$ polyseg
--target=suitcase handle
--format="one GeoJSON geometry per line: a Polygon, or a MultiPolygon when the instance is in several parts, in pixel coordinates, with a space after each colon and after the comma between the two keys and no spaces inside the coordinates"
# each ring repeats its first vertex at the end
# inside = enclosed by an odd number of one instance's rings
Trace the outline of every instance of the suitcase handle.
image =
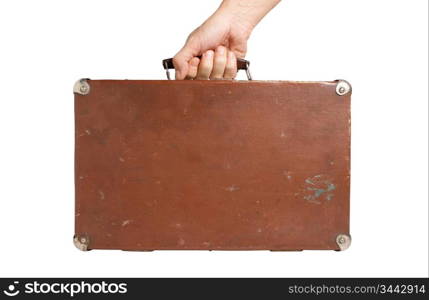
{"type": "MultiPolygon", "coordinates": [[[[237,70],[245,70],[248,80],[252,80],[252,78],[249,67],[250,63],[248,60],[237,58],[237,70]]],[[[171,80],[169,69],[174,69],[173,58],[167,58],[169,59],[164,59],[162,62],[162,64],[166,72],[167,79],[170,80],[171,80]]]]}

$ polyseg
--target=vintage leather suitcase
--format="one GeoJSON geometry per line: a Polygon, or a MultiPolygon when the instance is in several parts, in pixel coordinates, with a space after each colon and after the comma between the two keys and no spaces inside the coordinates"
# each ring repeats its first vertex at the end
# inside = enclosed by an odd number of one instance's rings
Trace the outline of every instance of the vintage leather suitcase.
{"type": "MultiPolygon", "coordinates": [[[[144,251],[168,249],[185,250],[288,250],[318,249],[345,250],[350,245],[349,224],[350,152],[350,106],[351,86],[344,80],[325,82],[255,81],[240,81],[96,80],[82,79],[75,84],[75,194],[76,198],[74,243],[80,250],[101,249],[139,250],[144,251]]],[[[163,65],[167,70],[172,67],[171,60],[166,60],[163,65]]],[[[248,69],[248,62],[240,62],[240,68],[248,69]]]]}

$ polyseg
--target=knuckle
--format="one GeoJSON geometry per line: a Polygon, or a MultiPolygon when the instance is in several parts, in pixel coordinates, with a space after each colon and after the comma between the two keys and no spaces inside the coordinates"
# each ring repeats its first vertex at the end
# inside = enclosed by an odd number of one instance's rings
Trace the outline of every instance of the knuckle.
{"type": "Polygon", "coordinates": [[[225,46],[221,45],[220,45],[216,47],[216,53],[224,55],[227,51],[225,50],[227,50],[225,46]]]}

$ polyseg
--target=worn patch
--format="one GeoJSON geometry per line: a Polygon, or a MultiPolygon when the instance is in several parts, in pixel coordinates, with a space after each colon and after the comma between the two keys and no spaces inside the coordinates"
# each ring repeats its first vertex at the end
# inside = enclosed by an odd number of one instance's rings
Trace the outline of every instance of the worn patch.
{"type": "Polygon", "coordinates": [[[320,204],[324,201],[330,201],[333,199],[334,195],[333,191],[337,188],[328,177],[322,174],[320,175],[316,175],[312,177],[306,179],[304,185],[304,199],[311,203],[320,204]]]}

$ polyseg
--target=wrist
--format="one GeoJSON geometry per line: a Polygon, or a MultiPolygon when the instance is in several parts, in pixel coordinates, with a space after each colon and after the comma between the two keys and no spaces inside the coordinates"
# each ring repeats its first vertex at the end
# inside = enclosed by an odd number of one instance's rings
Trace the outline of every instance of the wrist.
{"type": "Polygon", "coordinates": [[[238,24],[243,27],[250,32],[251,32],[254,28],[268,12],[280,2],[280,0],[224,0],[217,11],[222,14],[228,15],[231,20],[231,23],[238,24]]]}
{"type": "Polygon", "coordinates": [[[230,25],[231,29],[238,30],[244,35],[247,41],[252,31],[258,22],[254,15],[249,14],[248,8],[242,6],[241,0],[224,0],[214,15],[218,17],[223,20],[222,21],[226,22],[230,25]]]}

